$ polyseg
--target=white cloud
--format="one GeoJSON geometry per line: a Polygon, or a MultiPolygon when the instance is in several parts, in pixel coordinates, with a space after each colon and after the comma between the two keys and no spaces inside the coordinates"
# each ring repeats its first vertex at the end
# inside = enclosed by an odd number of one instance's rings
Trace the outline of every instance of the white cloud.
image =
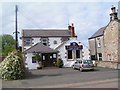
{"type": "MultiPolygon", "coordinates": [[[[111,3],[97,2],[92,3],[84,2],[85,3],[80,2],[78,3],[74,2],[70,3],[71,2],[61,3],[40,3],[32,3],[28,2],[30,3],[17,3],[19,7],[18,18],[19,24],[19,31],[21,31],[21,29],[28,28],[67,28],[68,24],[73,23],[75,24],[75,31],[78,36],[78,39],[84,43],[86,43],[88,38],[100,28],[103,26],[107,25],[107,24],[109,21],[109,17],[110,9],[113,4],[117,5],[117,3],[111,3]]],[[[14,16],[14,6],[16,3],[11,4],[7,3],[9,4],[5,4],[4,9],[4,13],[2,14],[6,16],[3,21],[5,22],[3,23],[7,25],[4,26],[4,33],[10,33],[14,31],[14,22],[10,20],[12,20],[14,16]],[[7,8],[10,11],[6,12],[7,8]],[[13,8],[10,8],[11,7],[13,8]]]]}

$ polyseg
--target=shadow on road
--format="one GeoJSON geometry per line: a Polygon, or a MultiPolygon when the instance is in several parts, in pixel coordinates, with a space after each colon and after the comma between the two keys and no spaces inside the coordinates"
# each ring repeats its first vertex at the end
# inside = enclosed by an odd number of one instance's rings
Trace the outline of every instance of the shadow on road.
{"type": "Polygon", "coordinates": [[[96,69],[92,70],[84,70],[81,72],[94,72],[101,71],[99,69],[96,69]]]}
{"type": "Polygon", "coordinates": [[[33,74],[32,72],[28,72],[27,74],[26,72],[26,78],[29,79],[33,79],[38,78],[47,77],[45,76],[50,77],[61,76],[63,74],[33,74]]]}

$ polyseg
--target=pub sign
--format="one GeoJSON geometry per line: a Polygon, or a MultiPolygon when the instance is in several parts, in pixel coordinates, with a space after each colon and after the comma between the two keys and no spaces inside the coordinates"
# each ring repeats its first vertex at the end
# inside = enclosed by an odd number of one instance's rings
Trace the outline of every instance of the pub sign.
{"type": "Polygon", "coordinates": [[[66,46],[65,45],[66,50],[79,50],[83,49],[83,45],[79,45],[75,42],[74,42],[70,43],[70,45],[66,46]]]}

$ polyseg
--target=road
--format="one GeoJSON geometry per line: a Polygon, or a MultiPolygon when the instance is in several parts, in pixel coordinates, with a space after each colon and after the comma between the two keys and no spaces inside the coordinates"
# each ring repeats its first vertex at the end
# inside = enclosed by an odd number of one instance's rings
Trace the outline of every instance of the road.
{"type": "Polygon", "coordinates": [[[3,88],[118,88],[118,70],[111,69],[105,68],[100,68],[96,67],[95,70],[96,71],[85,71],[81,72],[78,70],[73,70],[72,68],[68,68],[52,69],[36,70],[30,71],[29,75],[28,73],[28,78],[23,80],[7,81],[3,81],[3,88]]]}

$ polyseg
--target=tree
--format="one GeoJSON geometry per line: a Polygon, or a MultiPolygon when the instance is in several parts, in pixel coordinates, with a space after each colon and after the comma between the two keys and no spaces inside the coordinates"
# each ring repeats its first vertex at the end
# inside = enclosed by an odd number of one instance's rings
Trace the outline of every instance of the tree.
{"type": "Polygon", "coordinates": [[[7,80],[14,80],[21,79],[25,78],[25,69],[22,56],[21,52],[14,50],[14,51],[9,53],[7,57],[0,63],[0,74],[2,78],[2,79],[7,80]]]}
{"type": "Polygon", "coordinates": [[[13,37],[10,35],[6,34],[4,35],[0,35],[0,55],[8,55],[8,53],[13,51],[15,48],[15,41],[13,37]]]}

